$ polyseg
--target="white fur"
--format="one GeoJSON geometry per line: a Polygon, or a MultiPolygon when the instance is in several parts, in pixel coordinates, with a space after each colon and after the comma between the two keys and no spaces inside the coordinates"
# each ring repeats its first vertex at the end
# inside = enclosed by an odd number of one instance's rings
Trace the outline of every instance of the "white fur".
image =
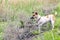
{"type": "Polygon", "coordinates": [[[37,15],[36,21],[38,21],[38,22],[37,23],[39,27],[39,31],[40,31],[40,27],[45,23],[49,21],[51,21],[52,29],[53,31],[54,27],[54,23],[53,16],[55,15],[48,15],[48,17],[44,16],[37,15]],[[39,22],[38,20],[40,18],[39,22]]]}

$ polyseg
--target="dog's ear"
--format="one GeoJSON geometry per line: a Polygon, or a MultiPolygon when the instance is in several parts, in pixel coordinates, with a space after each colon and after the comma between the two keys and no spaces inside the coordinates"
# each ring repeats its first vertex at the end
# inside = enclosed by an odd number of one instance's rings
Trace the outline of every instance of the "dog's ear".
{"type": "Polygon", "coordinates": [[[38,14],[37,12],[31,12],[34,13],[35,15],[39,15],[38,14]]]}
{"type": "Polygon", "coordinates": [[[37,11],[36,13],[35,11],[35,15],[38,15],[37,11]]]}
{"type": "Polygon", "coordinates": [[[34,13],[33,11],[32,13],[34,13]]]}

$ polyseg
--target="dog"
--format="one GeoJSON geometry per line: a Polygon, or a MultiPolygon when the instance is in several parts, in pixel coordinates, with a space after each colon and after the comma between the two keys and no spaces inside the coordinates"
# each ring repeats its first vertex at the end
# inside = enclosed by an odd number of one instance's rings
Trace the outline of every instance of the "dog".
{"type": "Polygon", "coordinates": [[[33,12],[33,14],[31,18],[31,19],[35,19],[36,22],[39,28],[40,31],[40,27],[45,23],[50,21],[51,22],[52,30],[54,29],[55,17],[57,14],[57,12],[55,12],[55,15],[51,14],[49,14],[45,16],[40,16],[37,12],[33,12]]]}

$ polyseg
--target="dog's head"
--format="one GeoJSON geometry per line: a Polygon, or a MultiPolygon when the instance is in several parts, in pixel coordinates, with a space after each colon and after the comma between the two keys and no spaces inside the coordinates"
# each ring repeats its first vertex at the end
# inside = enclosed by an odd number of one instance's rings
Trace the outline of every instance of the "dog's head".
{"type": "Polygon", "coordinates": [[[37,19],[38,15],[38,13],[36,12],[32,12],[33,14],[31,18],[32,19],[37,19]]]}

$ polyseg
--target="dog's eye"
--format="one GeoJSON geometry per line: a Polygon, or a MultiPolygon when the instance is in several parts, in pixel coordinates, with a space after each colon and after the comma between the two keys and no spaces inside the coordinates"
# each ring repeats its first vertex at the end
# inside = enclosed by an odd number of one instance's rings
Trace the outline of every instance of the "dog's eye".
{"type": "Polygon", "coordinates": [[[34,14],[33,16],[35,16],[34,14]]]}

